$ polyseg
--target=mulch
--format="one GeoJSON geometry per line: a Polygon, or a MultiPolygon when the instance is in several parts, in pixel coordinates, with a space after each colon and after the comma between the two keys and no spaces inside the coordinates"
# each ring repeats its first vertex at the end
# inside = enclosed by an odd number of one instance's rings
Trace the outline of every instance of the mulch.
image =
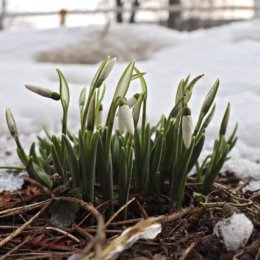
{"type": "MultiPolygon", "coordinates": [[[[136,194],[128,207],[128,220],[122,221],[115,215],[106,226],[105,230],[106,242],[115,237],[128,227],[136,223],[142,218],[154,216],[164,216],[162,232],[153,240],[139,240],[130,248],[126,250],[120,255],[118,259],[153,260],[255,260],[260,260],[260,191],[243,193],[242,189],[249,180],[241,180],[232,174],[227,174],[219,177],[212,192],[208,195],[205,203],[201,203],[195,200],[192,194],[200,191],[200,186],[193,178],[189,178],[186,187],[183,209],[177,212],[170,208],[168,196],[142,198],[136,194]],[[235,212],[242,212],[251,220],[255,229],[246,245],[236,251],[226,251],[225,247],[213,233],[214,225],[220,220],[230,216],[235,212]]],[[[81,201],[82,208],[74,224],[68,228],[60,228],[52,224],[49,220],[48,206],[52,203],[53,198],[49,192],[33,180],[26,178],[23,189],[13,192],[0,192],[0,260],[18,260],[51,259],[59,260],[66,259],[71,255],[82,251],[89,252],[94,250],[97,227],[93,216],[96,210],[103,212],[108,203],[92,209],[85,203],[81,201]]]]}

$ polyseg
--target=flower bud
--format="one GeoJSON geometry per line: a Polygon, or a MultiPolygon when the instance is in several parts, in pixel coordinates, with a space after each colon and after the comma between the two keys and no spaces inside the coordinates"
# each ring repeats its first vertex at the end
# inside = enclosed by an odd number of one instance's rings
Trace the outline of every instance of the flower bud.
{"type": "Polygon", "coordinates": [[[128,108],[133,108],[137,102],[138,99],[140,94],[136,93],[138,94],[133,95],[132,97],[127,100],[127,105],[130,107],[128,108]]]}
{"type": "Polygon", "coordinates": [[[96,125],[98,126],[102,126],[102,122],[103,116],[102,118],[103,114],[103,108],[102,104],[100,104],[97,117],[96,121],[96,125]]]}
{"type": "Polygon", "coordinates": [[[118,116],[119,128],[119,129],[121,133],[125,131],[123,130],[126,129],[129,134],[133,136],[134,134],[135,129],[134,124],[132,113],[128,105],[124,103],[119,106],[118,116]]]}
{"type": "Polygon", "coordinates": [[[223,135],[224,136],[226,132],[228,124],[230,113],[230,103],[228,103],[228,105],[224,114],[221,124],[220,131],[220,135],[223,135]]]}
{"type": "Polygon", "coordinates": [[[101,63],[102,68],[101,66],[100,71],[98,71],[98,75],[97,76],[94,80],[93,84],[95,88],[99,88],[103,82],[108,76],[112,70],[116,62],[116,58],[115,57],[111,59],[108,56],[107,61],[106,59],[102,65],[101,63]]]}
{"type": "Polygon", "coordinates": [[[10,109],[8,107],[6,110],[6,119],[7,123],[10,133],[15,140],[18,139],[18,133],[15,120],[10,109]]]}
{"type": "Polygon", "coordinates": [[[190,147],[192,139],[193,128],[191,112],[190,108],[186,107],[185,107],[183,111],[182,125],[182,129],[183,141],[186,148],[187,150],[190,147]]]}
{"type": "Polygon", "coordinates": [[[37,86],[29,85],[25,85],[26,88],[31,91],[35,93],[44,97],[50,98],[56,100],[60,100],[60,96],[59,93],[51,91],[51,90],[44,88],[39,87],[37,86]]]}
{"type": "Polygon", "coordinates": [[[219,80],[216,80],[216,81],[213,86],[210,90],[206,97],[201,109],[201,112],[204,114],[206,114],[211,106],[214,100],[218,90],[219,84],[219,80]]]}

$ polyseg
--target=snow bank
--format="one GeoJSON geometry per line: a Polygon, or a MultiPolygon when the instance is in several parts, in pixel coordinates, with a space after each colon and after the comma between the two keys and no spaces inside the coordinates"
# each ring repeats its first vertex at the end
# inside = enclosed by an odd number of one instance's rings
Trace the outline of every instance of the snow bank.
{"type": "MultiPolygon", "coordinates": [[[[98,65],[62,64],[42,63],[35,60],[45,53],[45,59],[54,62],[66,62],[67,56],[75,62],[80,62],[77,57],[84,56],[84,61],[95,62],[91,54],[100,59],[110,52],[114,55],[120,54],[122,60],[129,59],[138,54],[137,65],[142,71],[147,71],[146,77],[149,89],[148,106],[149,121],[156,122],[162,113],[167,113],[172,108],[178,81],[190,73],[193,77],[204,72],[205,76],[200,82],[194,91],[194,95],[191,105],[193,115],[195,119],[206,94],[214,82],[216,78],[220,78],[221,84],[217,99],[217,113],[207,133],[208,138],[207,147],[211,148],[213,139],[217,134],[221,117],[229,100],[231,104],[231,115],[230,128],[239,122],[239,141],[232,153],[232,159],[225,164],[225,170],[234,171],[242,176],[251,176],[259,180],[260,176],[260,117],[258,112],[260,108],[260,21],[252,21],[248,22],[237,23],[207,30],[201,30],[190,33],[179,33],[155,26],[144,25],[136,27],[125,25],[123,27],[111,25],[111,35],[106,35],[107,41],[97,42],[102,33],[101,27],[71,28],[52,30],[20,32],[0,32],[0,82],[1,86],[0,103],[0,134],[5,137],[8,133],[4,118],[4,109],[10,106],[17,121],[18,129],[22,134],[39,133],[43,124],[57,131],[61,116],[61,110],[59,104],[36,96],[25,89],[24,84],[33,84],[58,90],[58,80],[54,67],[60,67],[67,79],[71,88],[72,104],[70,111],[70,128],[77,127],[78,118],[77,99],[82,86],[89,84],[98,65]],[[61,59],[52,59],[52,54],[62,52],[61,59]],[[144,60],[139,62],[138,57],[144,60]],[[109,46],[107,50],[105,43],[109,46]]],[[[104,105],[107,109],[115,84],[126,65],[126,62],[119,62],[107,82],[107,99],[104,105]]],[[[6,138],[0,138],[0,151],[10,147],[11,141],[6,138]]],[[[134,82],[129,94],[139,92],[138,82],[134,82]]],[[[10,156],[8,162],[17,160],[16,156],[10,156]]],[[[6,158],[1,156],[1,162],[5,163],[6,158]]]]}

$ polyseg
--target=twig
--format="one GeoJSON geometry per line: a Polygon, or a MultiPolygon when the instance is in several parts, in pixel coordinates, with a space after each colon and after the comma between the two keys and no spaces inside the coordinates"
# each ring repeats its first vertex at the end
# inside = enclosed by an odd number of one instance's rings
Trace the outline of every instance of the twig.
{"type": "Polygon", "coordinates": [[[144,219],[147,219],[148,217],[148,215],[144,208],[141,204],[139,200],[137,198],[136,202],[141,212],[144,219]]]}
{"type": "Polygon", "coordinates": [[[201,203],[202,206],[206,208],[208,208],[223,207],[225,205],[227,205],[237,207],[246,207],[250,205],[252,205],[252,203],[254,202],[250,201],[246,203],[237,203],[221,202],[215,202],[205,203],[201,203]]]}
{"type": "Polygon", "coordinates": [[[27,227],[37,218],[38,218],[41,213],[47,208],[48,208],[51,203],[52,203],[52,198],[43,208],[30,219],[20,227],[14,231],[8,236],[4,239],[0,241],[0,248],[10,241],[11,240],[18,235],[27,227]]]}
{"type": "Polygon", "coordinates": [[[82,228],[78,225],[74,225],[74,229],[82,236],[88,241],[92,241],[93,240],[93,236],[86,230],[82,228]]]}
{"type": "Polygon", "coordinates": [[[45,186],[33,179],[29,177],[24,177],[25,182],[27,182],[40,188],[47,194],[51,193],[50,192],[50,190],[45,186]]]}
{"type": "Polygon", "coordinates": [[[238,252],[238,253],[233,256],[233,260],[239,260],[239,258],[237,258],[244,254],[245,250],[244,249],[238,252]]]}
{"type": "Polygon", "coordinates": [[[46,227],[46,230],[52,230],[57,231],[57,232],[62,234],[70,238],[77,243],[80,243],[80,240],[76,238],[76,237],[69,233],[65,231],[58,228],[52,227],[46,227]]]}
{"type": "Polygon", "coordinates": [[[165,223],[171,222],[181,218],[189,213],[194,212],[199,212],[203,209],[199,208],[189,207],[190,208],[186,208],[181,211],[182,212],[177,212],[172,214],[168,216],[161,216],[157,218],[160,220],[160,222],[164,224],[165,223]]]}
{"type": "Polygon", "coordinates": [[[3,260],[17,250],[22,246],[32,239],[32,238],[30,235],[26,237],[25,240],[9,251],[4,255],[0,257],[0,260],[3,260]]]}
{"type": "Polygon", "coordinates": [[[185,260],[186,258],[194,247],[195,247],[197,243],[195,241],[193,242],[192,242],[188,248],[186,248],[179,259],[180,260],[185,260]]]}
{"type": "Polygon", "coordinates": [[[70,197],[54,197],[53,200],[58,201],[67,201],[77,203],[79,204],[84,208],[90,212],[97,218],[99,218],[100,215],[101,217],[101,215],[96,209],[96,208],[89,203],[86,202],[82,200],[70,197]]]}
{"type": "MultiPolygon", "coordinates": [[[[78,225],[79,226],[81,226],[92,214],[93,213],[88,213],[80,222],[78,225]]],[[[102,203],[96,207],[96,211],[97,210],[110,203],[110,201],[106,201],[102,203]]]]}
{"type": "Polygon", "coordinates": [[[255,260],[259,260],[260,258],[260,248],[259,248],[255,257],[255,260]]]}
{"type": "Polygon", "coordinates": [[[130,204],[136,199],[134,198],[132,199],[125,204],[116,211],[106,223],[105,226],[106,229],[112,222],[120,213],[121,212],[130,204]]]}
{"type": "Polygon", "coordinates": [[[33,209],[35,209],[50,202],[50,199],[44,201],[35,203],[28,205],[23,206],[15,208],[9,209],[4,210],[0,212],[0,218],[6,217],[11,215],[20,214],[21,214],[25,212],[29,211],[33,209]]]}

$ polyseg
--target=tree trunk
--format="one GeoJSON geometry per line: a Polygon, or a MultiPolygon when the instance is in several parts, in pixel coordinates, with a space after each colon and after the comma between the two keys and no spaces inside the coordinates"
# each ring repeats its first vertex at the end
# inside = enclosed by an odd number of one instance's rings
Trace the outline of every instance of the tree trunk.
{"type": "Polygon", "coordinates": [[[1,10],[2,8],[0,15],[0,30],[3,30],[4,28],[4,19],[6,12],[6,0],[1,0],[1,10]]]}
{"type": "Polygon", "coordinates": [[[255,18],[260,19],[260,0],[255,0],[255,18]]]}
{"type": "MultiPolygon", "coordinates": [[[[168,23],[168,27],[171,28],[173,28],[179,30],[181,29],[181,12],[179,11],[169,11],[168,23]]],[[[181,0],[169,0],[169,5],[180,4],[181,2],[181,0]]]]}
{"type": "MultiPolygon", "coordinates": [[[[135,20],[136,10],[134,9],[130,17],[129,22],[130,23],[135,23],[135,20]]],[[[136,7],[140,6],[139,0],[133,0],[132,4],[133,8],[138,8],[136,7]]]]}
{"type": "MultiPolygon", "coordinates": [[[[123,21],[123,15],[122,11],[117,11],[116,14],[116,20],[118,23],[122,23],[123,21]]],[[[122,0],[116,0],[116,8],[121,8],[123,7],[123,3],[122,0]]]]}

